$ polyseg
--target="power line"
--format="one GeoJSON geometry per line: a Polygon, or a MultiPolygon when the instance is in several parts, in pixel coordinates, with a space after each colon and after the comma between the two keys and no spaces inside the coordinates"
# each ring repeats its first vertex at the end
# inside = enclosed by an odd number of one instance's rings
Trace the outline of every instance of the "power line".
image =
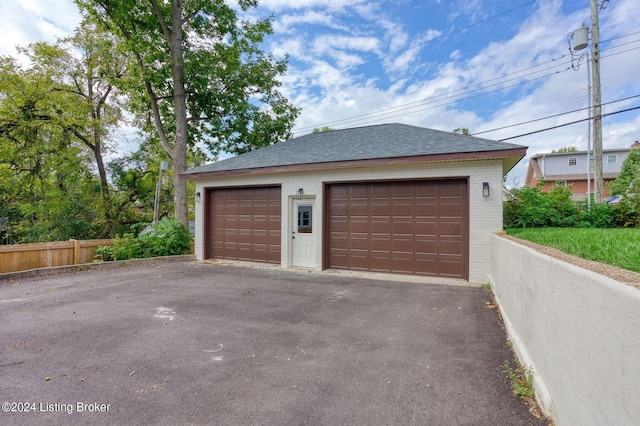
{"type": "MultiPolygon", "coordinates": [[[[576,109],[569,111],[564,112],[535,119],[527,121],[504,126],[484,131],[473,133],[470,135],[475,136],[482,134],[488,133],[515,127],[536,122],[571,114],[582,111],[592,109],[589,107],[584,107],[582,108],[576,109]]],[[[616,100],[603,103],[600,105],[602,106],[620,102],[640,97],[640,95],[636,95],[616,100]]]]}
{"type": "MultiPolygon", "coordinates": [[[[500,142],[510,140],[543,132],[575,124],[593,119],[591,118],[586,118],[546,128],[526,133],[501,139],[499,140],[500,142]]],[[[640,109],[640,106],[637,106],[605,114],[601,114],[600,118],[608,117],[609,116],[631,111],[634,110],[640,109]]]]}
{"type": "MultiPolygon", "coordinates": [[[[553,66],[514,78],[501,81],[490,85],[485,84],[521,73],[528,70],[553,62],[558,61],[568,56],[565,54],[558,58],[554,58],[550,60],[498,77],[474,84],[449,92],[443,94],[435,95],[405,104],[355,116],[323,123],[319,126],[333,125],[338,123],[354,121],[361,121],[356,119],[363,117],[377,116],[385,112],[397,112],[423,105],[457,97],[455,93],[464,92],[463,94],[471,93],[482,89],[495,86],[524,77],[561,66],[570,63],[570,61],[566,61],[553,66]],[[410,105],[416,105],[411,108],[410,105]],[[471,88],[478,87],[475,89],[471,88]]],[[[296,130],[300,131],[311,130],[318,125],[301,127],[296,130]]],[[[523,84],[537,79],[528,80],[521,83],[523,84]]],[[[549,76],[556,73],[550,73],[545,76],[549,76]]],[[[568,71],[568,68],[561,71],[560,72],[568,71]]],[[[513,85],[506,88],[516,87],[513,85]]],[[[487,93],[496,93],[494,91],[487,93]]]]}
{"type": "MultiPolygon", "coordinates": [[[[499,77],[459,89],[443,94],[434,96],[394,107],[323,123],[311,126],[307,126],[296,129],[298,132],[310,130],[319,126],[330,126],[340,123],[342,124],[364,122],[365,124],[375,120],[388,119],[416,113],[435,108],[454,104],[463,101],[509,89],[567,71],[571,68],[568,68],[508,86],[495,90],[486,92],[476,95],[457,99],[451,102],[444,103],[425,108],[415,109],[421,106],[443,101],[449,99],[455,99],[458,95],[453,94],[464,91],[466,94],[476,92],[485,88],[504,84],[506,82],[515,80],[569,63],[565,62],[514,78],[501,81],[488,86],[484,86],[488,82],[498,80],[510,76],[518,74],[524,71],[544,65],[548,63],[563,59],[566,55],[563,56],[499,77]],[[406,111],[404,114],[388,115],[397,113],[402,111],[406,111]],[[476,89],[468,90],[474,87],[479,87],[476,89]]],[[[617,52],[611,53],[607,55],[600,55],[602,59],[640,49],[639,47],[617,52]]],[[[600,50],[607,51],[622,46],[640,41],[640,39],[619,45],[600,50]]]]}

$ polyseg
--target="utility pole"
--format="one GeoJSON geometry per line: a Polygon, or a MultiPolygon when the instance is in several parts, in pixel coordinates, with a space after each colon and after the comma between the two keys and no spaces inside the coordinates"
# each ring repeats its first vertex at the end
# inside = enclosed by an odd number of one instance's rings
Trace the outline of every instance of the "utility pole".
{"type": "Polygon", "coordinates": [[[153,224],[159,223],[160,209],[160,202],[162,185],[163,175],[163,171],[166,171],[168,168],[168,161],[161,161],[159,168],[159,175],[156,187],[156,193],[154,203],[154,209],[153,224]]]}
{"type": "Polygon", "coordinates": [[[591,12],[592,62],[592,77],[593,99],[593,133],[594,181],[595,203],[598,204],[602,203],[603,199],[604,186],[603,181],[603,156],[602,137],[601,102],[600,65],[599,30],[598,11],[599,7],[598,0],[591,0],[591,12]]]}

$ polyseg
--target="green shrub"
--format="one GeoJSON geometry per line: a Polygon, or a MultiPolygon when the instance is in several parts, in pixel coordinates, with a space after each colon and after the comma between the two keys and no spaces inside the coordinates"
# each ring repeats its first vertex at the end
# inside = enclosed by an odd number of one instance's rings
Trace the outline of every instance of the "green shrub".
{"type": "Polygon", "coordinates": [[[187,253],[191,248],[191,243],[192,239],[188,228],[175,219],[165,218],[153,225],[151,231],[139,237],[142,249],[142,257],[151,257],[177,255],[187,253]]]}
{"type": "Polygon", "coordinates": [[[572,201],[570,188],[562,186],[555,186],[547,193],[543,192],[540,185],[534,188],[525,187],[520,189],[514,189],[510,191],[510,198],[504,206],[504,228],[556,227],[605,228],[628,227],[640,227],[640,196],[634,196],[635,192],[640,194],[640,181],[637,186],[632,185],[630,195],[628,193],[616,207],[608,204],[592,204],[590,209],[583,203],[579,205],[572,201]]]}
{"type": "Polygon", "coordinates": [[[640,197],[626,197],[621,200],[617,207],[616,216],[617,221],[620,227],[639,228],[640,226],[640,197]]]}
{"type": "Polygon", "coordinates": [[[166,256],[184,254],[190,252],[192,240],[189,229],[176,220],[164,217],[161,221],[152,226],[149,232],[143,235],[136,237],[130,233],[126,233],[121,236],[117,236],[113,241],[113,246],[101,246],[96,249],[96,254],[93,258],[97,261],[124,260],[139,258],[166,256]]]}
{"type": "Polygon", "coordinates": [[[618,226],[617,207],[604,203],[602,204],[592,204],[589,210],[586,205],[582,206],[583,210],[580,213],[578,226],[582,227],[597,228],[614,228],[618,226]]]}
{"type": "Polygon", "coordinates": [[[134,235],[129,233],[125,233],[122,237],[117,236],[113,241],[113,260],[126,260],[133,259],[141,257],[141,246],[140,242],[134,235]]]}
{"type": "Polygon", "coordinates": [[[114,257],[113,254],[113,247],[111,246],[98,246],[95,253],[94,257],[94,261],[102,262],[107,261],[112,261],[114,257]]]}
{"type": "Polygon", "coordinates": [[[555,186],[547,193],[543,192],[540,185],[533,188],[526,187],[511,190],[511,198],[506,204],[504,210],[504,226],[508,228],[547,227],[559,227],[574,226],[579,222],[578,209],[571,199],[572,194],[570,188],[562,186],[555,186]]]}

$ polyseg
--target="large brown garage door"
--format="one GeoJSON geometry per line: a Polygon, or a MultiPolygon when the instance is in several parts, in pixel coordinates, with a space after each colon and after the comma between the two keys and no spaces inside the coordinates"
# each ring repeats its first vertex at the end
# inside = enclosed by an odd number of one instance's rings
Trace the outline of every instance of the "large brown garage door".
{"type": "Polygon", "coordinates": [[[254,188],[235,188],[213,189],[209,191],[208,252],[209,257],[273,263],[280,263],[281,255],[281,187],[256,187],[254,188]]]}
{"type": "Polygon", "coordinates": [[[378,182],[335,184],[328,186],[328,218],[328,264],[330,268],[440,276],[468,279],[468,209],[467,180],[454,180],[395,182],[378,182]]]}

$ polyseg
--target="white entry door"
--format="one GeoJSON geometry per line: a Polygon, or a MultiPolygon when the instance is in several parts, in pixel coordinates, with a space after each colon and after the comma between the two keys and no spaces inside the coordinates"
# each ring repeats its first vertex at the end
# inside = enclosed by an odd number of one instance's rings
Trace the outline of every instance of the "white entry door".
{"type": "Polygon", "coordinates": [[[314,226],[314,204],[313,200],[294,200],[293,211],[293,217],[292,244],[293,248],[292,263],[294,267],[308,267],[312,268],[316,266],[316,261],[315,250],[316,242],[314,226]]]}

